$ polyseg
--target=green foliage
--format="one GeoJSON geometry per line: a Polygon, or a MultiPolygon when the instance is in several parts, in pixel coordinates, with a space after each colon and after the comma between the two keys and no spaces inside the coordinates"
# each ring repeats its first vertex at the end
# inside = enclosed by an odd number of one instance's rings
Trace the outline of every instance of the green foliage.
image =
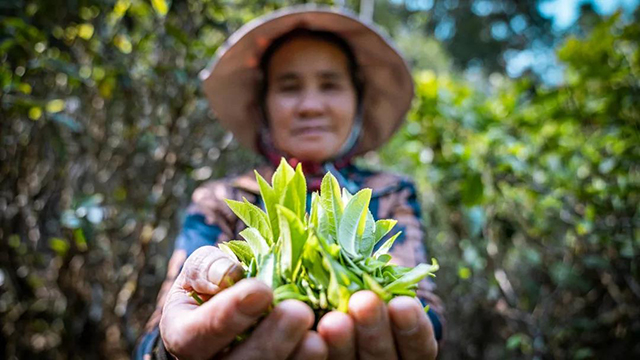
{"type": "MultiPolygon", "coordinates": [[[[198,74],[231,31],[260,14],[299,1],[127,0],[21,0],[2,2],[0,18],[0,324],[0,358],[128,359],[154,306],[183,210],[198,182],[255,168],[255,156],[243,150],[217,125],[199,88],[198,74]]],[[[594,26],[589,37],[568,39],[557,55],[564,63],[565,85],[550,90],[525,79],[513,82],[495,76],[479,90],[449,74],[452,60],[461,65],[472,58],[497,58],[503,47],[485,47],[477,38],[484,32],[457,15],[459,8],[445,9],[450,16],[432,18],[436,22],[456,19],[456,38],[443,46],[416,34],[432,17],[430,12],[399,13],[392,2],[377,2],[376,20],[384,24],[407,23],[411,32],[395,34],[417,67],[436,69],[436,73],[416,73],[418,97],[406,128],[381,154],[386,163],[412,174],[422,190],[428,249],[439,258],[444,270],[436,282],[447,306],[444,358],[591,358],[638,357],[638,305],[640,299],[638,194],[639,92],[638,87],[640,26],[613,19],[594,26]],[[447,59],[442,47],[457,52],[453,60],[447,59]]],[[[332,288],[331,297],[339,300],[346,281],[340,262],[324,264],[321,257],[303,251],[303,265],[315,283],[332,288]]],[[[279,239],[277,209],[266,209],[274,239],[279,239]]],[[[244,233],[253,253],[264,247],[261,238],[244,233]]],[[[302,296],[315,296],[309,284],[301,280],[302,296]]],[[[324,210],[309,213],[313,224],[326,215],[324,210]]],[[[330,242],[325,250],[334,256],[336,249],[330,242]]],[[[320,294],[317,303],[326,304],[328,295],[320,294]]],[[[342,193],[341,203],[348,204],[348,194],[342,193]]],[[[438,1],[435,6],[446,7],[449,1],[438,1]]],[[[292,293],[287,286],[275,292],[292,293]]]]}
{"type": "Polygon", "coordinates": [[[557,53],[564,63],[566,84],[558,88],[543,88],[525,79],[515,82],[493,79],[499,86],[483,92],[460,80],[427,72],[416,74],[418,98],[404,130],[382,153],[383,161],[415,177],[423,191],[429,249],[440,257],[444,270],[438,281],[452,326],[463,326],[465,330],[455,329],[447,347],[455,348],[452,358],[541,358],[620,358],[640,354],[636,339],[640,338],[640,263],[640,160],[639,23],[625,25],[617,16],[597,24],[587,39],[569,38],[557,53]]]}
{"type": "Polygon", "coordinates": [[[268,223],[268,215],[259,209],[255,210],[246,203],[227,201],[232,211],[249,226],[241,234],[248,242],[234,240],[219,245],[221,249],[236,257],[243,265],[249,277],[257,276],[275,289],[275,303],[288,299],[296,299],[306,302],[320,315],[334,308],[346,312],[350,296],[356,291],[370,289],[387,301],[397,295],[415,296],[415,290],[418,282],[438,269],[434,258],[432,265],[421,264],[411,269],[390,264],[391,256],[384,256],[399,233],[395,235],[371,258],[373,247],[395,224],[396,220],[380,220],[375,222],[368,208],[372,193],[370,189],[364,189],[353,195],[340,188],[336,178],[330,172],[323,178],[320,193],[313,193],[310,214],[306,212],[306,181],[300,164],[294,170],[283,158],[272,179],[273,188],[257,174],[266,209],[276,209],[279,236],[275,237],[273,223],[268,223]],[[275,242],[268,242],[264,238],[274,238],[275,242]]]}

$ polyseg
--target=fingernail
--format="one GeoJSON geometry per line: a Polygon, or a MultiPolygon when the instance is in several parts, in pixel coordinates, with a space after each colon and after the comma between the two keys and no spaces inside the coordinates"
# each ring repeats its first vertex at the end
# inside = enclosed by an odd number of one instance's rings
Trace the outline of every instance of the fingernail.
{"type": "Polygon", "coordinates": [[[310,308],[303,304],[292,301],[282,302],[274,311],[278,313],[278,323],[277,328],[279,333],[283,334],[283,338],[289,338],[294,336],[306,327],[308,328],[313,324],[314,316],[310,308]]]}
{"type": "Polygon", "coordinates": [[[279,319],[277,327],[278,333],[282,334],[284,338],[289,338],[295,335],[297,331],[301,331],[300,330],[299,322],[288,318],[285,316],[283,316],[279,319]]]}
{"type": "Polygon", "coordinates": [[[369,327],[373,327],[377,326],[380,322],[382,318],[382,313],[380,307],[376,305],[367,310],[361,309],[357,312],[356,317],[357,322],[360,326],[369,327]]]}
{"type": "Polygon", "coordinates": [[[219,285],[226,274],[229,273],[233,266],[235,266],[235,263],[229,259],[225,258],[220,258],[212,263],[209,269],[208,278],[213,284],[219,285]]]}
{"type": "Polygon", "coordinates": [[[238,306],[240,311],[245,314],[251,316],[257,316],[264,312],[267,308],[270,301],[269,297],[257,292],[255,292],[247,295],[241,300],[238,306]]]}
{"type": "Polygon", "coordinates": [[[410,332],[416,329],[419,324],[417,315],[411,306],[403,306],[398,309],[397,307],[392,313],[392,319],[395,325],[400,331],[405,332],[410,332]]]}

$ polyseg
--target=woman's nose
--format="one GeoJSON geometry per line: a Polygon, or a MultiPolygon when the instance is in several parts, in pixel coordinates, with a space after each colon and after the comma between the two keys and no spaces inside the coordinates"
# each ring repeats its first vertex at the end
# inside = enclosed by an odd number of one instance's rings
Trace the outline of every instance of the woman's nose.
{"type": "Polygon", "coordinates": [[[301,117],[312,117],[317,116],[323,113],[324,109],[324,105],[322,99],[320,95],[317,91],[309,90],[303,92],[300,101],[298,105],[298,112],[301,117]]]}

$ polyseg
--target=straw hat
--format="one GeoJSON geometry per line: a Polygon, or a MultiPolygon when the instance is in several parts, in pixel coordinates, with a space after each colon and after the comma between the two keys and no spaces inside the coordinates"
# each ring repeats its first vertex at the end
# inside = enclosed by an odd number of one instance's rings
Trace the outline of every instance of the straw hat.
{"type": "Polygon", "coordinates": [[[414,93],[413,81],[408,66],[394,45],[372,24],[365,24],[352,13],[328,7],[307,4],[278,10],[249,22],[229,37],[226,43],[219,48],[210,66],[200,73],[204,91],[217,117],[224,127],[233,132],[240,144],[256,151],[256,140],[262,115],[259,105],[259,91],[262,75],[260,69],[260,58],[273,40],[290,31],[299,28],[332,32],[344,38],[352,48],[361,73],[364,86],[362,124],[362,137],[359,143],[357,153],[362,154],[383,145],[402,123],[411,103],[414,93]]]}

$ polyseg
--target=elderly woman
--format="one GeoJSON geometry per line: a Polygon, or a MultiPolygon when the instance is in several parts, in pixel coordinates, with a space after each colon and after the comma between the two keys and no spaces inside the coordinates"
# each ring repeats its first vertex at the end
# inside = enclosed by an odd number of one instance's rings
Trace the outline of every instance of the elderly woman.
{"type": "MultiPolygon", "coordinates": [[[[302,163],[310,192],[317,190],[322,176],[330,170],[352,193],[365,186],[374,190],[370,207],[375,218],[395,218],[403,234],[390,250],[395,262],[407,267],[425,261],[419,204],[414,186],[407,178],[387,173],[362,170],[352,163],[353,157],[382,146],[401,124],[413,98],[413,83],[405,62],[395,49],[379,32],[348,14],[329,9],[305,6],[281,10],[249,23],[230,37],[229,42],[219,50],[214,63],[203,73],[204,89],[219,120],[235,135],[239,142],[263,156],[269,165],[257,170],[268,179],[283,156],[292,164],[302,163]]],[[[260,206],[258,185],[251,174],[206,183],[196,190],[170,261],[167,278],[158,298],[158,306],[137,349],[137,358],[223,359],[435,359],[442,332],[439,301],[430,291],[430,283],[423,281],[417,293],[423,304],[431,304],[431,309],[426,315],[419,302],[407,297],[398,297],[386,304],[371,291],[361,291],[350,297],[348,313],[333,311],[317,320],[307,304],[293,300],[284,301],[271,310],[272,290],[256,279],[242,279],[241,267],[215,247],[216,243],[237,238],[244,225],[227,207],[223,199],[246,199],[260,206]],[[193,290],[207,301],[200,306],[188,295],[193,290]],[[252,327],[251,335],[240,343],[234,343],[236,337],[252,327]]]]}

